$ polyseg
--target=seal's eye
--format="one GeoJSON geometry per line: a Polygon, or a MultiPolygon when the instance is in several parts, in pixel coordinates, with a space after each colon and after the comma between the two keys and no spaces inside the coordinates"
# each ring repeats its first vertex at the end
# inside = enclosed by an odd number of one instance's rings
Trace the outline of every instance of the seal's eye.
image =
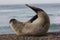
{"type": "Polygon", "coordinates": [[[16,19],[11,19],[10,22],[12,22],[16,21],[16,19]]]}

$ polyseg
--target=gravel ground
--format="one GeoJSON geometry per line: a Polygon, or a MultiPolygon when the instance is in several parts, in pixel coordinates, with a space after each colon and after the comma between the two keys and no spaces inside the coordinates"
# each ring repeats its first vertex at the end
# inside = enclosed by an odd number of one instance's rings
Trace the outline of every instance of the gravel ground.
{"type": "Polygon", "coordinates": [[[44,34],[46,35],[36,36],[18,36],[15,34],[6,34],[0,35],[0,40],[60,40],[60,32],[51,32],[49,33],[44,34]]]}

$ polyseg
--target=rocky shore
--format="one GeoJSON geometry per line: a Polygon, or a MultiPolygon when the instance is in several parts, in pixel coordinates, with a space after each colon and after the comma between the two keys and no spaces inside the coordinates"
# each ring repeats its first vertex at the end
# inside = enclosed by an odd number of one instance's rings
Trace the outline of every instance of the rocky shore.
{"type": "Polygon", "coordinates": [[[6,34],[0,35],[0,40],[60,40],[60,32],[51,32],[49,33],[44,34],[46,35],[38,36],[18,36],[15,34],[6,34]]]}

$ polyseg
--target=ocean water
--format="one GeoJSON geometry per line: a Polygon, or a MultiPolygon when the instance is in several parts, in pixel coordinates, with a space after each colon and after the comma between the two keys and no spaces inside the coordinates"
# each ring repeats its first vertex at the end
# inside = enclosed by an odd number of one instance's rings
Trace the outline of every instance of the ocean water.
{"type": "MultiPolygon", "coordinates": [[[[0,5],[0,34],[15,34],[12,30],[9,25],[9,20],[13,18],[14,18],[20,21],[24,22],[28,20],[33,16],[35,15],[35,12],[26,6],[24,5],[0,5]]],[[[32,4],[30,5],[38,7],[44,10],[49,16],[50,20],[50,24],[51,24],[49,29],[48,32],[56,32],[60,31],[60,4],[32,4]]]]}

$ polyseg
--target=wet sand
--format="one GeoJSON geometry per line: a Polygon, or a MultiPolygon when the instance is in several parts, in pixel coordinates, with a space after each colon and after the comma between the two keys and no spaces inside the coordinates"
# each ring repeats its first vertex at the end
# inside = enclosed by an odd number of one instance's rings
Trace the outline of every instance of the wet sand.
{"type": "Polygon", "coordinates": [[[0,40],[60,40],[60,32],[51,32],[49,33],[44,34],[46,35],[36,36],[18,36],[15,34],[6,34],[0,35],[0,40]]]}

